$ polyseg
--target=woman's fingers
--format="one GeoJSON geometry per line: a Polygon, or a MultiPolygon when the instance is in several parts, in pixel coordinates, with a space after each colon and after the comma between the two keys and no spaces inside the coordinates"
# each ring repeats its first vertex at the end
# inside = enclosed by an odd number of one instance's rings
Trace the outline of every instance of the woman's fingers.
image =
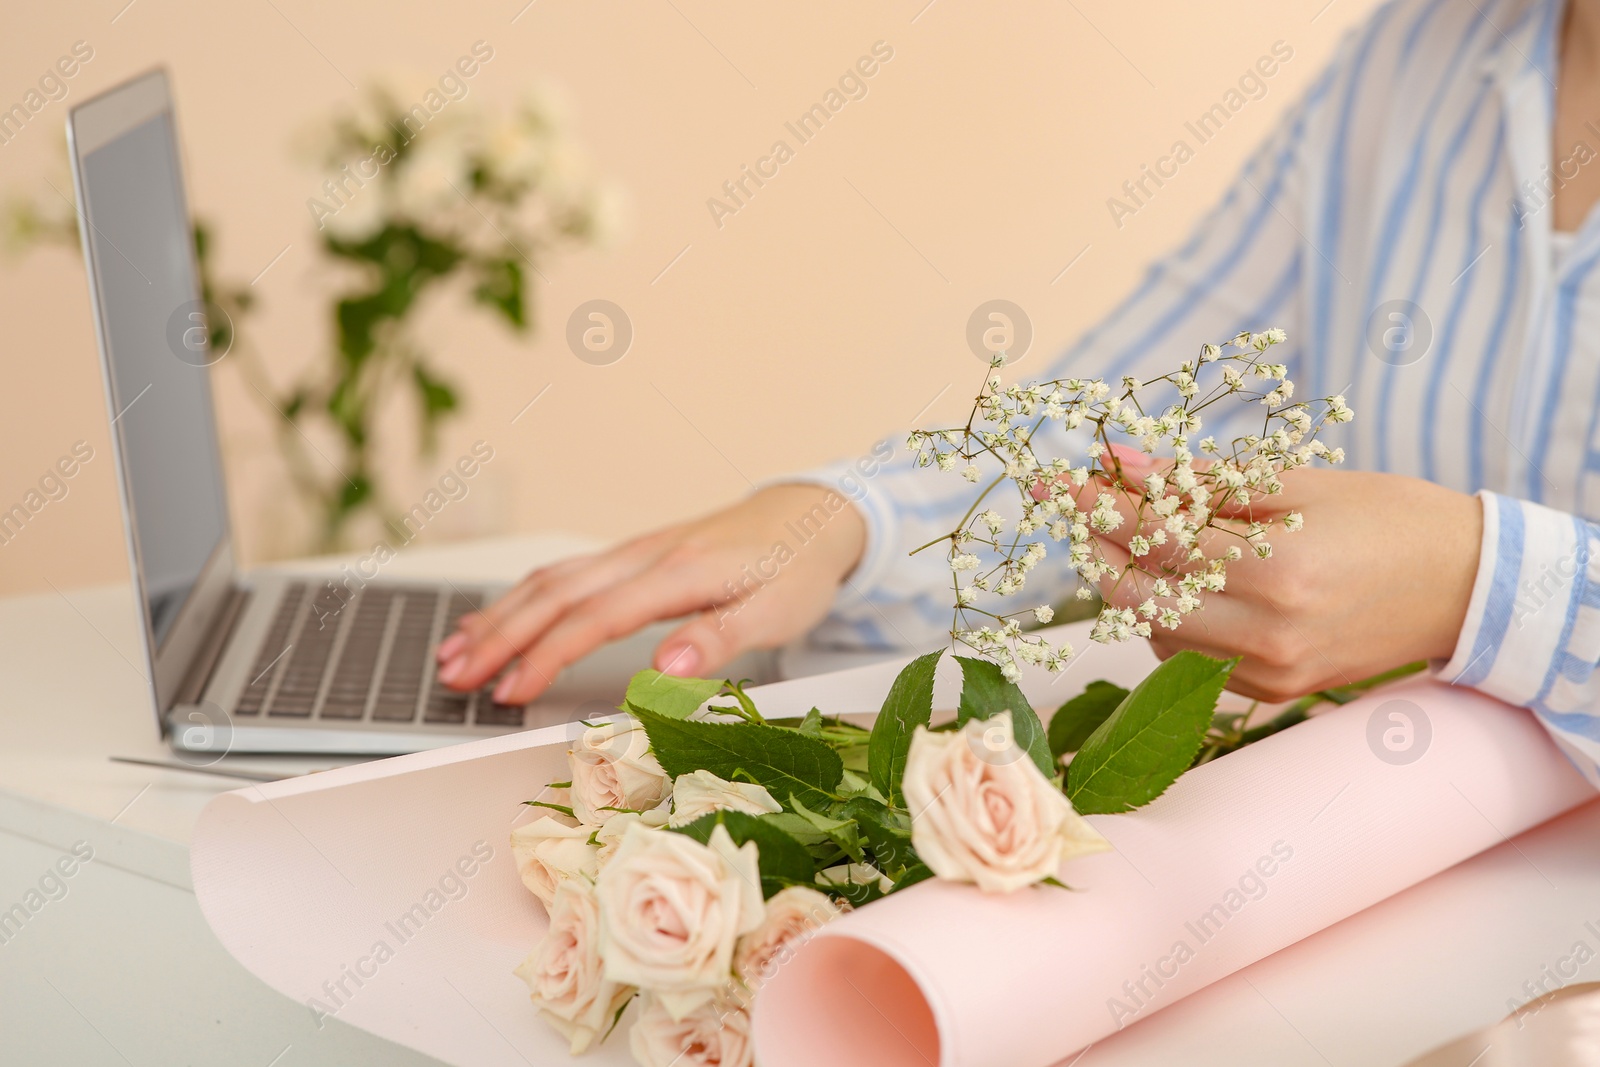
{"type": "Polygon", "coordinates": [[[796,638],[822,620],[833,602],[835,587],[811,583],[802,576],[793,580],[780,579],[773,585],[763,586],[733,599],[725,600],[687,621],[661,641],[656,653],[654,665],[665,673],[679,675],[706,675],[721,671],[733,658],[750,649],[776,647],[796,638]]]}
{"type": "Polygon", "coordinates": [[[653,562],[651,557],[638,551],[625,550],[590,558],[563,574],[528,583],[511,607],[483,612],[462,628],[467,640],[439,670],[439,680],[452,688],[467,690],[482,685],[530,645],[571,607],[600,591],[635,576],[653,562]]]}
{"type": "MultiPolygon", "coordinates": [[[[601,646],[659,620],[678,617],[714,604],[726,594],[717,586],[716,575],[722,572],[707,564],[673,567],[657,566],[630,580],[607,587],[572,606],[535,638],[525,644],[518,663],[499,681],[494,697],[504,703],[524,703],[539,696],[566,667],[601,646]]],[[[693,674],[702,664],[685,659],[665,673],[693,674]]]]}
{"type": "Polygon", "coordinates": [[[561,561],[532,571],[495,601],[479,610],[467,613],[454,620],[455,630],[435,651],[442,664],[454,658],[455,654],[470,644],[480,640],[529,601],[535,598],[555,580],[593,565],[596,560],[595,556],[587,555],[561,561]]]}
{"type": "Polygon", "coordinates": [[[519,661],[495,689],[501,700],[522,703],[544,691],[564,667],[601,645],[655,621],[711,609],[712,613],[679,631],[688,637],[660,650],[658,668],[682,675],[716,669],[734,652],[758,642],[777,643],[797,635],[824,616],[842,579],[857,564],[865,547],[866,529],[862,515],[830,487],[798,483],[768,487],[730,508],[698,520],[664,529],[597,555],[559,563],[533,573],[493,606],[465,618],[439,649],[441,682],[459,690],[479,687],[514,659],[519,661]],[[752,598],[759,592],[763,607],[726,628],[720,605],[752,598]],[[808,532],[796,547],[797,527],[808,532]]]}

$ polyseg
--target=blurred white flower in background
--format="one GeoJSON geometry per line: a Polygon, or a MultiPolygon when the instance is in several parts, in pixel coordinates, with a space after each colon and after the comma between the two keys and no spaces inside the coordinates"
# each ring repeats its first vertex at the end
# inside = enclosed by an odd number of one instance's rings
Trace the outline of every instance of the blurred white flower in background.
{"type": "Polygon", "coordinates": [[[546,87],[529,91],[508,108],[488,108],[476,100],[444,101],[436,111],[421,103],[409,103],[393,79],[369,89],[336,116],[307,129],[297,139],[297,154],[321,170],[323,180],[307,203],[314,222],[340,240],[359,242],[377,235],[390,223],[414,225],[435,239],[447,235],[477,255],[536,263],[538,252],[563,240],[601,240],[620,231],[625,206],[618,191],[598,184],[589,157],[567,138],[564,96],[546,87]]]}
{"type": "Polygon", "coordinates": [[[451,114],[422,130],[395,164],[395,205],[402,214],[419,223],[454,223],[452,216],[468,205],[477,148],[475,141],[476,129],[457,114],[451,114]]]}

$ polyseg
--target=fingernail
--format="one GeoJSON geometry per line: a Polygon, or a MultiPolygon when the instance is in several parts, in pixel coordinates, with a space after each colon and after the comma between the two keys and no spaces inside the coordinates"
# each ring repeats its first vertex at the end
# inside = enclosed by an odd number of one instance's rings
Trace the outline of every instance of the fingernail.
{"type": "Polygon", "coordinates": [[[462,651],[467,641],[467,634],[456,632],[442,642],[436,652],[437,659],[441,662],[449,661],[462,651]]]}
{"type": "Polygon", "coordinates": [[[448,684],[457,678],[467,666],[467,657],[463,654],[458,654],[437,671],[437,676],[440,681],[448,684]]]}
{"type": "Polygon", "coordinates": [[[657,655],[658,670],[665,674],[678,677],[692,677],[702,661],[699,651],[692,645],[680,645],[663,651],[657,655]]]}
{"type": "Polygon", "coordinates": [[[508,703],[510,695],[516,686],[521,673],[519,668],[513,668],[507,672],[497,684],[493,692],[493,700],[498,703],[508,703]]]}

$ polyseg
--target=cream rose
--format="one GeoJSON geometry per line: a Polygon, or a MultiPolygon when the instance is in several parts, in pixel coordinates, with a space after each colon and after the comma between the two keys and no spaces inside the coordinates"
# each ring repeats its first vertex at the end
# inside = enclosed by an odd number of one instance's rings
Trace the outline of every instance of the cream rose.
{"type": "Polygon", "coordinates": [[[939,878],[976,883],[985,892],[1011,892],[1054,875],[1063,861],[1077,855],[1109,849],[1108,843],[1076,812],[1062,792],[1045,777],[1014,741],[1010,712],[1003,712],[989,719],[969,721],[961,731],[933,733],[919,726],[910,746],[902,787],[912,818],[912,841],[917,854],[939,878]]]}
{"type": "Polygon", "coordinates": [[[708,1002],[680,1017],[675,1017],[657,997],[647,996],[642,1009],[630,1032],[630,1048],[637,1062],[644,1067],[752,1067],[754,1060],[749,1016],[743,1007],[719,998],[708,1002]]]}
{"type": "Polygon", "coordinates": [[[672,811],[670,826],[681,826],[709,813],[721,810],[732,810],[754,815],[780,813],[783,809],[763,786],[752,784],[730,782],[702,769],[678,777],[672,784],[672,811]]]}
{"type": "Polygon", "coordinates": [[[598,848],[597,861],[602,868],[616,852],[629,825],[638,823],[650,828],[658,828],[667,824],[668,814],[664,808],[658,808],[643,812],[622,812],[611,815],[594,835],[598,848]]]}
{"type": "Polygon", "coordinates": [[[671,792],[671,780],[652,753],[648,752],[648,737],[638,722],[630,720],[606,723],[585,730],[569,755],[572,779],[571,796],[574,813],[584,824],[599,825],[612,813],[605,809],[650,810],[661,804],[671,792]]]}
{"type": "Polygon", "coordinates": [[[680,833],[630,824],[614,856],[600,872],[596,889],[601,908],[601,952],[609,980],[650,989],[675,1020],[710,1000],[730,980],[732,955],[738,936],[758,927],[764,915],[755,842],[736,849],[724,826],[714,827],[708,846],[680,833]]]}
{"type": "Polygon", "coordinates": [[[550,911],[550,927],[544,939],[514,972],[528,984],[532,1001],[544,1017],[570,1041],[570,1054],[579,1056],[606,1031],[616,1013],[636,991],[605,978],[598,945],[599,909],[592,884],[583,878],[561,883],[550,911]]]}
{"type": "Polygon", "coordinates": [[[598,869],[598,848],[590,843],[593,827],[569,825],[570,821],[554,815],[546,815],[513,829],[511,836],[512,851],[522,881],[548,908],[552,907],[559,884],[577,875],[594,876],[598,869]]]}
{"type": "Polygon", "coordinates": [[[791,886],[780,891],[767,901],[765,915],[760,925],[740,939],[735,952],[733,970],[751,990],[757,989],[775,973],[818,929],[841,914],[841,909],[825,894],[807,887],[791,886]]]}

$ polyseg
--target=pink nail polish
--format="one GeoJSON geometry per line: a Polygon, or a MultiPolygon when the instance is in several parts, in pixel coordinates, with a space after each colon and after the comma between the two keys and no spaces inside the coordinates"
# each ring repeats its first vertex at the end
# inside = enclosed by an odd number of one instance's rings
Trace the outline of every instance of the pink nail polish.
{"type": "Polygon", "coordinates": [[[467,664],[467,657],[463,654],[458,654],[437,671],[437,676],[440,681],[448,684],[461,674],[467,664]]]}
{"type": "Polygon", "coordinates": [[[509,703],[508,699],[517,684],[520,674],[520,669],[512,669],[497,684],[493,692],[493,700],[498,703],[509,703]]]}
{"type": "Polygon", "coordinates": [[[702,660],[699,651],[692,645],[681,645],[663,651],[657,655],[658,670],[665,674],[678,677],[693,677],[702,660]]]}
{"type": "Polygon", "coordinates": [[[441,662],[446,662],[454,658],[458,653],[462,651],[467,641],[467,637],[464,633],[456,632],[447,638],[441,643],[436,651],[436,657],[441,662]]]}

